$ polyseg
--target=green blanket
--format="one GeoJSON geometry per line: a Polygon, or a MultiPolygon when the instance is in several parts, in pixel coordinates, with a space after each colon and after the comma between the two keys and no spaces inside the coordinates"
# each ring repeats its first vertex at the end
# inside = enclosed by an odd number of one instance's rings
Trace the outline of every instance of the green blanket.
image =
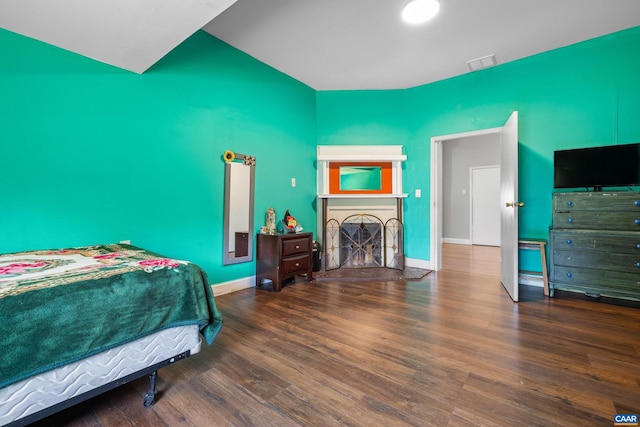
{"type": "Polygon", "coordinates": [[[0,388],[7,385],[117,346],[163,329],[197,323],[207,343],[211,344],[222,326],[222,321],[204,271],[194,264],[184,261],[169,259],[130,245],[105,245],[59,250],[16,253],[0,256],[0,338],[3,360],[0,364],[0,388]]]}

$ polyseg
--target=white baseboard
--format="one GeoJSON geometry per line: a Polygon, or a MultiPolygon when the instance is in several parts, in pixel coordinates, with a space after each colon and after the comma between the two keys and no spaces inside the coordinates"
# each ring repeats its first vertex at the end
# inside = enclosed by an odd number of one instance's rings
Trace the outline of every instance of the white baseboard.
{"type": "Polygon", "coordinates": [[[470,239],[465,239],[447,238],[443,238],[442,241],[442,243],[458,244],[465,245],[471,245],[472,243],[470,239]]]}
{"type": "Polygon", "coordinates": [[[255,276],[247,277],[226,282],[222,282],[217,284],[212,285],[212,289],[215,296],[223,295],[252,287],[255,287],[256,281],[255,276]]]}
{"type": "Polygon", "coordinates": [[[421,259],[405,258],[405,266],[410,267],[426,269],[430,270],[432,269],[430,261],[422,260],[421,259]]]}
{"type": "Polygon", "coordinates": [[[518,277],[518,282],[519,284],[532,286],[539,287],[544,287],[544,283],[542,277],[543,276],[539,276],[527,274],[523,274],[521,273],[518,277]]]}

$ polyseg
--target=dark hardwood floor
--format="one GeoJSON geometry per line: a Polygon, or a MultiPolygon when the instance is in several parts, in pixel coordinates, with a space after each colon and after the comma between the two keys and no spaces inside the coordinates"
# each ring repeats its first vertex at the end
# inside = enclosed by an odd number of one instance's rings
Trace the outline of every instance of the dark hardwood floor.
{"type": "Polygon", "coordinates": [[[497,248],[444,245],[444,269],[416,281],[364,282],[326,281],[289,285],[279,293],[254,288],[216,297],[226,324],[212,346],[204,347],[200,353],[159,371],[157,403],[151,408],[143,408],[142,397],[149,385],[144,378],[37,423],[43,426],[179,426],[385,426],[404,425],[427,426],[612,426],[615,413],[640,413],[640,309],[565,298],[545,299],[541,288],[521,287],[521,302],[514,304],[499,283],[499,265],[497,248]]]}

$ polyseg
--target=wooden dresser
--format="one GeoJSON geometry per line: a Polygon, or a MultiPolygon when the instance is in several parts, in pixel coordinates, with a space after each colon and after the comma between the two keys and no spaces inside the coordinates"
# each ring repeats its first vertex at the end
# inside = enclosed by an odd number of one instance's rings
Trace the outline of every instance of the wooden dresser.
{"type": "Polygon", "coordinates": [[[280,291],[284,280],[300,275],[306,275],[306,281],[312,281],[312,241],[313,233],[276,234],[272,235],[266,234],[258,234],[257,240],[256,281],[256,286],[262,286],[267,279],[272,281],[274,291],[280,291]]]}
{"type": "Polygon", "coordinates": [[[550,234],[550,293],[553,297],[555,289],[582,293],[591,298],[607,297],[627,300],[640,301],[640,192],[586,192],[554,193],[553,198],[553,224],[550,234]]]}

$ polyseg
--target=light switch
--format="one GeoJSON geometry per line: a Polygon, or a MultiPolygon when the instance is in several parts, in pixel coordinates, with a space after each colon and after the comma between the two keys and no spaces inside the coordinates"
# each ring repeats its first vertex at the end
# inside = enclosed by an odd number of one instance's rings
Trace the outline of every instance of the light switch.
{"type": "Polygon", "coordinates": [[[416,189],[415,192],[415,196],[416,198],[420,198],[421,196],[421,189],[416,189]]]}
{"type": "Polygon", "coordinates": [[[296,178],[291,178],[291,185],[292,187],[296,187],[296,178]]]}

